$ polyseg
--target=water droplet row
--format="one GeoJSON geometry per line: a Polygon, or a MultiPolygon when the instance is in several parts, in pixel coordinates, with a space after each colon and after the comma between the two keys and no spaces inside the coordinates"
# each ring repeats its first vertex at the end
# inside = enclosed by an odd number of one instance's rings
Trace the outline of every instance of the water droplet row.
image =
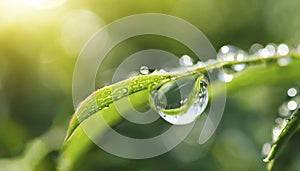
{"type": "MultiPolygon", "coordinates": [[[[299,107],[300,101],[300,88],[297,86],[296,86],[288,89],[286,93],[287,97],[286,95],[287,100],[282,103],[278,109],[279,117],[275,119],[275,125],[272,130],[272,141],[273,143],[276,142],[283,130],[285,128],[292,116],[292,113],[299,107]]],[[[271,149],[271,147],[272,143],[268,142],[263,145],[262,152],[263,155],[268,155],[271,149]]]]}

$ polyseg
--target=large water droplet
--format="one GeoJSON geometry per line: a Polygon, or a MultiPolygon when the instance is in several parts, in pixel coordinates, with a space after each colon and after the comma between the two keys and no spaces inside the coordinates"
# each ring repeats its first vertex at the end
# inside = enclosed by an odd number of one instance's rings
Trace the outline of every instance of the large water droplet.
{"type": "Polygon", "coordinates": [[[206,108],[208,103],[208,80],[201,75],[196,77],[192,76],[188,76],[180,78],[164,84],[152,93],[153,101],[156,108],[161,117],[168,122],[173,124],[180,125],[187,124],[193,122],[196,118],[200,116],[206,108]]]}

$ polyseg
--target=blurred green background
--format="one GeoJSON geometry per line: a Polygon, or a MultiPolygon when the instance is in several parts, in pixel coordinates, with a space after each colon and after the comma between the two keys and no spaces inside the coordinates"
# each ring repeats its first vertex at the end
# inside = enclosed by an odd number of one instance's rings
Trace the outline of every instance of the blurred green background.
{"type": "MultiPolygon", "coordinates": [[[[161,13],[173,15],[182,18],[199,28],[208,38],[216,49],[226,44],[233,44],[247,51],[251,45],[257,42],[262,44],[273,43],[286,43],[290,45],[296,45],[300,39],[300,3],[296,0],[254,0],[250,1],[230,0],[127,0],[90,0],[86,1],[72,0],[0,0],[0,7],[0,157],[4,159],[21,155],[26,147],[26,143],[37,137],[41,136],[51,128],[58,128],[58,133],[51,136],[62,136],[67,127],[68,122],[74,110],[72,102],[72,76],[76,60],[82,47],[91,36],[104,25],[123,17],[140,13],[161,13]]],[[[96,147],[84,156],[76,163],[75,170],[207,170],[211,171],[220,170],[228,171],[243,170],[262,170],[266,167],[262,161],[261,148],[264,143],[271,140],[271,132],[277,113],[278,107],[284,99],[287,88],[294,84],[275,85],[267,86],[259,85],[248,87],[241,86],[239,90],[228,94],[228,98],[224,115],[215,135],[209,142],[204,145],[192,144],[184,142],[173,150],[161,156],[145,160],[135,160],[123,159],[109,154],[96,147]]],[[[108,55],[106,65],[99,72],[100,76],[107,77],[122,60],[131,54],[140,50],[154,48],[168,51],[180,57],[185,54],[193,55],[185,48],[177,43],[158,36],[141,36],[126,41],[118,46],[108,55]]],[[[294,136],[277,167],[278,170],[300,170],[300,153],[294,149],[300,137],[294,136]]],[[[55,162],[59,152],[53,151],[39,164],[37,170],[55,170],[55,162]]],[[[101,87],[108,82],[98,81],[96,87],[101,87]]],[[[136,131],[129,126],[123,126],[128,130],[136,131]]],[[[134,134],[146,134],[142,131],[134,134]]]]}

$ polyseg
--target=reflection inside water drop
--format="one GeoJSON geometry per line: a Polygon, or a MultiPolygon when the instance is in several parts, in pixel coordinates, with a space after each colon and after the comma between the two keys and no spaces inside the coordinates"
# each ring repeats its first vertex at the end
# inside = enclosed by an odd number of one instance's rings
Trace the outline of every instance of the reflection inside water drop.
{"type": "Polygon", "coordinates": [[[288,66],[291,62],[291,58],[289,57],[282,57],[278,59],[277,62],[279,66],[288,66]]]}
{"type": "Polygon", "coordinates": [[[187,55],[183,55],[181,58],[180,56],[179,63],[181,66],[192,66],[193,65],[193,61],[191,57],[187,55]]]}
{"type": "Polygon", "coordinates": [[[202,76],[186,76],[170,82],[164,84],[152,93],[153,103],[156,109],[162,118],[168,122],[174,124],[179,125],[188,124],[194,121],[197,117],[201,115],[206,108],[208,103],[208,80],[202,76]]]}
{"type": "Polygon", "coordinates": [[[287,95],[290,97],[295,97],[296,96],[298,92],[297,89],[292,87],[293,88],[291,88],[287,91],[287,95]]]}
{"type": "Polygon", "coordinates": [[[140,68],[140,72],[142,75],[146,75],[149,74],[149,68],[146,66],[141,66],[140,68]]]}

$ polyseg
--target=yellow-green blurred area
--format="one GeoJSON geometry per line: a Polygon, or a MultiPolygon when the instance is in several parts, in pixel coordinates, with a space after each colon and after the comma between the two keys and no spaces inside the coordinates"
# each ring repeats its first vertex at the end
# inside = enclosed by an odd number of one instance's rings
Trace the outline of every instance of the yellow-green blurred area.
{"type": "MultiPolygon", "coordinates": [[[[0,157],[8,160],[23,154],[27,143],[38,137],[42,137],[49,129],[57,128],[59,133],[52,133],[49,139],[61,139],[62,132],[66,131],[68,122],[74,111],[72,100],[72,76],[77,57],[87,40],[100,28],[116,20],[126,16],[142,13],[161,13],[173,15],[184,19],[199,28],[207,37],[217,50],[224,44],[233,44],[247,51],[250,46],[257,42],[262,44],[273,43],[286,43],[293,46],[300,41],[300,4],[298,0],[254,0],[250,1],[232,0],[85,0],[0,0],[0,7],[0,157]]],[[[276,84],[267,86],[259,85],[248,87],[241,86],[239,90],[228,94],[225,112],[220,125],[212,139],[204,145],[183,142],[173,150],[161,156],[143,160],[133,160],[120,158],[109,154],[96,147],[78,160],[74,166],[75,170],[194,170],[214,171],[218,170],[231,171],[262,170],[266,167],[262,161],[261,148],[264,143],[271,140],[271,132],[274,120],[277,116],[278,107],[285,98],[287,89],[294,84],[280,86],[276,84]]],[[[173,53],[179,57],[185,54],[193,55],[183,46],[174,41],[157,36],[140,36],[123,42],[110,52],[99,75],[106,77],[129,55],[144,49],[161,49],[173,53]]],[[[300,142],[300,137],[295,136],[277,164],[277,169],[300,170],[300,152],[295,144],[300,142]]],[[[55,163],[59,153],[57,150],[47,155],[38,165],[37,170],[55,170],[55,163]]],[[[125,124],[123,128],[133,132],[134,136],[145,135],[152,135],[150,127],[147,131],[139,131],[125,124]]],[[[105,85],[105,81],[99,81],[97,87],[105,85]]]]}

